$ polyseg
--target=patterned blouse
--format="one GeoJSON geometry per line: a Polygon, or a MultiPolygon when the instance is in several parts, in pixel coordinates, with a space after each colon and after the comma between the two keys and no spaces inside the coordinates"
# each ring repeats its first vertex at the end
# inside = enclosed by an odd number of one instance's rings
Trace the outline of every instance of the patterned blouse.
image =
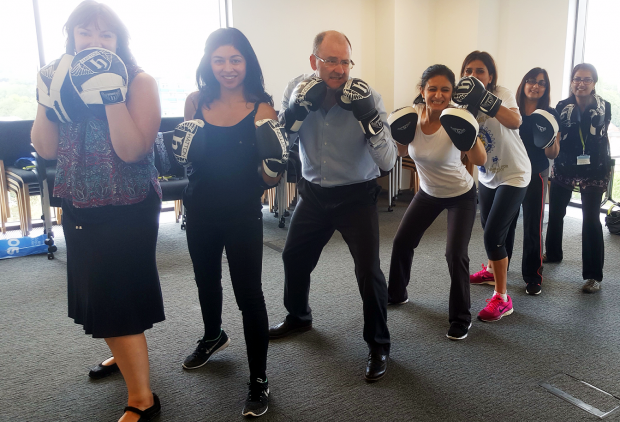
{"type": "MultiPolygon", "coordinates": [[[[139,203],[147,197],[151,184],[161,199],[161,189],[157,178],[158,174],[154,164],[153,149],[141,161],[134,163],[126,163],[119,158],[113,149],[107,120],[103,120],[90,116],[84,120],[60,125],[57,170],[55,179],[54,196],[71,200],[75,208],[90,208],[108,205],[129,205],[139,203]]],[[[131,71],[130,82],[140,70],[131,71]]]]}

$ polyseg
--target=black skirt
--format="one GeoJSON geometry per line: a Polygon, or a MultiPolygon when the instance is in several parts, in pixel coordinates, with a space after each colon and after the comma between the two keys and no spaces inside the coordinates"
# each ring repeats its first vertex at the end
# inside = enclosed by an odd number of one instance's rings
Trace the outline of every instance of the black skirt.
{"type": "Polygon", "coordinates": [[[107,206],[89,209],[76,209],[69,201],[63,200],[63,226],[67,250],[68,294],[68,314],[77,323],[83,325],[85,333],[97,338],[105,338],[139,334],[165,319],[162,296],[156,264],[156,250],[161,202],[152,188],[146,199],[138,204],[122,206],[107,206]]]}

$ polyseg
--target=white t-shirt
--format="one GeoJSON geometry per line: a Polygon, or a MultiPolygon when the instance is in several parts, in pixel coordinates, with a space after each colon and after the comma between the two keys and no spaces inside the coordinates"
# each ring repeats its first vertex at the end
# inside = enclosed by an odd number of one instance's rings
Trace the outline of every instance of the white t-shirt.
{"type": "Polygon", "coordinates": [[[448,135],[442,127],[434,133],[429,135],[423,133],[421,127],[421,117],[424,104],[417,104],[416,109],[419,116],[414,141],[407,146],[409,154],[416,164],[417,172],[420,178],[420,186],[423,191],[436,198],[450,198],[462,195],[469,191],[472,187],[474,182],[461,160],[461,153],[453,144],[448,135]]]}
{"type": "MultiPolygon", "coordinates": [[[[491,118],[480,112],[477,119],[480,124],[479,135],[484,143],[487,155],[487,160],[484,166],[479,166],[479,181],[487,187],[494,189],[501,185],[507,185],[517,187],[527,187],[531,177],[531,164],[524,145],[520,138],[518,129],[514,130],[506,128],[495,118],[491,118]]],[[[508,108],[518,108],[514,94],[506,87],[496,86],[494,94],[502,100],[502,105],[508,108]]]]}

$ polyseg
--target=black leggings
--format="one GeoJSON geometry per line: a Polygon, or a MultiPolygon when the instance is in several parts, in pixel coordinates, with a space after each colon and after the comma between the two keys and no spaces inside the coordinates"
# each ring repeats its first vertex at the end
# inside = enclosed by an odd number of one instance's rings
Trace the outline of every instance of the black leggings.
{"type": "Polygon", "coordinates": [[[448,229],[445,258],[448,264],[451,280],[449,303],[449,319],[450,323],[457,321],[468,325],[471,321],[470,306],[469,260],[468,247],[476,214],[476,189],[475,184],[467,193],[451,198],[437,198],[429,195],[422,190],[417,192],[405,213],[394,239],[389,276],[388,296],[391,303],[404,301],[407,297],[406,287],[409,283],[414,252],[427,228],[431,225],[443,210],[448,209],[448,229]]]}
{"type": "Polygon", "coordinates": [[[261,284],[263,236],[262,217],[244,217],[212,224],[211,219],[207,219],[198,211],[188,208],[186,228],[189,253],[192,259],[205,331],[205,339],[212,339],[218,336],[221,328],[222,300],[222,254],[225,247],[232,284],[238,306],[241,311],[251,379],[259,378],[265,379],[266,364],[268,344],[268,318],[261,284]]]}
{"type": "MultiPolygon", "coordinates": [[[[602,192],[581,190],[582,214],[583,212],[582,227],[582,275],[584,280],[593,279],[600,282],[603,278],[604,252],[604,245],[602,227],[600,220],[600,211],[602,192]]],[[[563,221],[566,214],[566,209],[572,194],[571,190],[552,182],[550,190],[549,218],[545,245],[547,257],[550,262],[560,262],[563,258],[562,242],[563,232],[563,221]]]]}
{"type": "MultiPolygon", "coordinates": [[[[542,226],[544,211],[544,194],[547,183],[549,170],[545,169],[542,173],[532,173],[532,177],[522,204],[523,210],[523,241],[522,272],[523,278],[526,283],[530,283],[541,284],[543,279],[542,274],[543,269],[542,262],[542,226]]],[[[514,245],[516,227],[519,214],[518,209],[509,230],[506,241],[506,247],[509,260],[511,259],[514,245]]]]}
{"type": "Polygon", "coordinates": [[[506,241],[509,229],[512,222],[518,212],[526,193],[527,188],[521,188],[505,185],[501,185],[494,189],[489,188],[481,183],[479,185],[479,191],[481,218],[481,222],[484,233],[484,243],[488,259],[492,261],[498,261],[507,257],[506,241]]]}

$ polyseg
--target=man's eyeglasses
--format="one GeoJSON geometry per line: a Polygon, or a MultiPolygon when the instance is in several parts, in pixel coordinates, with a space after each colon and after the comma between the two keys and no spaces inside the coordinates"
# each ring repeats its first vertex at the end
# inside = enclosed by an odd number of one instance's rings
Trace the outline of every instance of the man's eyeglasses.
{"type": "Polygon", "coordinates": [[[589,85],[593,83],[593,79],[591,78],[582,78],[576,77],[572,79],[572,83],[576,85],[579,85],[580,83],[584,83],[584,85],[589,85]]]}
{"type": "Polygon", "coordinates": [[[339,65],[341,65],[346,69],[351,69],[354,67],[355,63],[351,60],[340,60],[333,58],[323,59],[318,56],[315,54],[313,54],[315,58],[319,60],[325,64],[328,68],[334,68],[339,65]]]}
{"type": "Polygon", "coordinates": [[[528,79],[527,78],[526,83],[532,85],[537,85],[540,87],[546,88],[547,84],[548,83],[544,80],[538,80],[531,78],[533,79],[528,79]]]}

